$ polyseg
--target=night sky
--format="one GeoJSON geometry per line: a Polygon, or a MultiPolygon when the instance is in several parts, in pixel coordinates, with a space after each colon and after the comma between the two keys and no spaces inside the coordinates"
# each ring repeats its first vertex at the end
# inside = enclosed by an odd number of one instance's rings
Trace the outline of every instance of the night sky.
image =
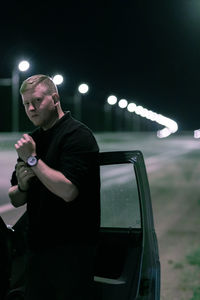
{"type": "Polygon", "coordinates": [[[23,1],[7,1],[1,9],[0,78],[10,77],[13,66],[18,59],[25,58],[31,62],[31,68],[25,77],[38,73],[52,75],[57,72],[62,73],[65,78],[65,83],[62,87],[62,93],[73,91],[80,81],[88,82],[92,86],[93,101],[100,101],[103,105],[108,95],[114,94],[120,98],[124,98],[175,120],[181,130],[192,130],[200,128],[199,114],[200,84],[200,0],[131,0],[83,1],[57,1],[53,2],[41,1],[34,1],[23,3],[23,1]]]}

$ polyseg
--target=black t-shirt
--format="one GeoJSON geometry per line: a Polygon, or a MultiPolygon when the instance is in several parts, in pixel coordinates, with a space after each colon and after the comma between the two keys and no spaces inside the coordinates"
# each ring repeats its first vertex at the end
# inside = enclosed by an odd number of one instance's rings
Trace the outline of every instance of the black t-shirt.
{"type": "MultiPolygon", "coordinates": [[[[30,248],[34,249],[46,247],[53,247],[59,245],[65,245],[68,243],[95,243],[100,225],[100,177],[98,157],[99,148],[95,139],[90,129],[80,122],[72,118],[70,112],[66,112],[64,116],[51,128],[45,131],[40,128],[35,130],[30,134],[36,143],[36,150],[38,157],[42,159],[48,166],[63,173],[67,179],[77,186],[79,193],[78,198],[68,203],[51,192],[41,183],[37,177],[32,180],[27,199],[28,231],[28,239],[30,248]]],[[[17,180],[15,172],[13,172],[11,183],[13,185],[17,184],[17,180]]]]}

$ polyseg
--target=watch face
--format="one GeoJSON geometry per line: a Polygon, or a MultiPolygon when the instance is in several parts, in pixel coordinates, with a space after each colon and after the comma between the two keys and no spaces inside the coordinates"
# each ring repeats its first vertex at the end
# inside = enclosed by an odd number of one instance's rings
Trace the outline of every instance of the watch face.
{"type": "Polygon", "coordinates": [[[35,166],[36,165],[38,161],[36,157],[34,156],[32,156],[28,158],[27,162],[29,166],[35,166]]]}

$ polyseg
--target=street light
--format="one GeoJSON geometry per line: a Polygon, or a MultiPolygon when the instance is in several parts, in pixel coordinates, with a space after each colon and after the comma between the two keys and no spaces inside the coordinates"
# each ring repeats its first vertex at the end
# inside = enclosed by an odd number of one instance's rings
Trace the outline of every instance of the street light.
{"type": "Polygon", "coordinates": [[[128,104],[128,101],[125,99],[121,99],[120,101],[119,99],[118,106],[121,108],[126,108],[128,104]]]}
{"type": "Polygon", "coordinates": [[[134,112],[136,108],[136,104],[132,102],[128,104],[127,109],[129,112],[134,112]]]}
{"type": "Polygon", "coordinates": [[[83,83],[79,85],[75,93],[74,98],[74,108],[75,116],[80,122],[82,118],[82,95],[86,94],[89,90],[89,86],[85,83],[83,83]]]}
{"type": "Polygon", "coordinates": [[[12,86],[12,131],[14,132],[18,132],[19,130],[19,102],[18,104],[19,96],[18,98],[19,92],[19,71],[21,71],[23,72],[28,70],[30,66],[29,62],[24,60],[17,65],[19,66],[15,66],[12,72],[11,84],[12,86]]]}
{"type": "Polygon", "coordinates": [[[18,69],[21,71],[27,71],[28,70],[30,66],[29,62],[24,60],[25,61],[21,61],[18,65],[18,69]]]}
{"type": "Polygon", "coordinates": [[[117,97],[113,95],[110,95],[107,99],[107,103],[111,105],[115,105],[117,102],[117,97]]]}
{"type": "Polygon", "coordinates": [[[53,78],[53,82],[57,85],[58,85],[62,84],[64,79],[63,80],[63,76],[59,74],[55,75],[53,78]]]}
{"type": "Polygon", "coordinates": [[[87,84],[83,83],[84,84],[80,84],[78,88],[79,93],[82,94],[86,94],[88,92],[89,88],[89,86],[87,84]]]}
{"type": "Polygon", "coordinates": [[[113,130],[115,127],[115,112],[116,114],[115,108],[115,104],[116,104],[118,100],[116,96],[114,95],[109,95],[105,104],[104,105],[104,110],[105,120],[104,125],[105,123],[105,128],[108,130],[113,130]]]}

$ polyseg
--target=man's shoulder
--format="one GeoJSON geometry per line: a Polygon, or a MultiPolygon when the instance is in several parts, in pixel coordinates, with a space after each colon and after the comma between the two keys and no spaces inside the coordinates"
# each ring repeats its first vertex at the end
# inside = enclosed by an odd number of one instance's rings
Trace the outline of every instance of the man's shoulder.
{"type": "Polygon", "coordinates": [[[92,131],[87,125],[72,117],[70,113],[70,116],[63,121],[61,125],[58,129],[59,130],[61,134],[72,134],[79,135],[77,136],[84,134],[82,135],[87,136],[89,137],[93,136],[93,132],[92,131]]]}
{"type": "Polygon", "coordinates": [[[61,129],[60,134],[67,144],[74,145],[78,145],[78,148],[94,148],[98,151],[98,147],[97,142],[93,133],[91,129],[85,124],[77,120],[72,117],[71,117],[65,121],[67,123],[63,122],[62,131],[61,129]]]}

